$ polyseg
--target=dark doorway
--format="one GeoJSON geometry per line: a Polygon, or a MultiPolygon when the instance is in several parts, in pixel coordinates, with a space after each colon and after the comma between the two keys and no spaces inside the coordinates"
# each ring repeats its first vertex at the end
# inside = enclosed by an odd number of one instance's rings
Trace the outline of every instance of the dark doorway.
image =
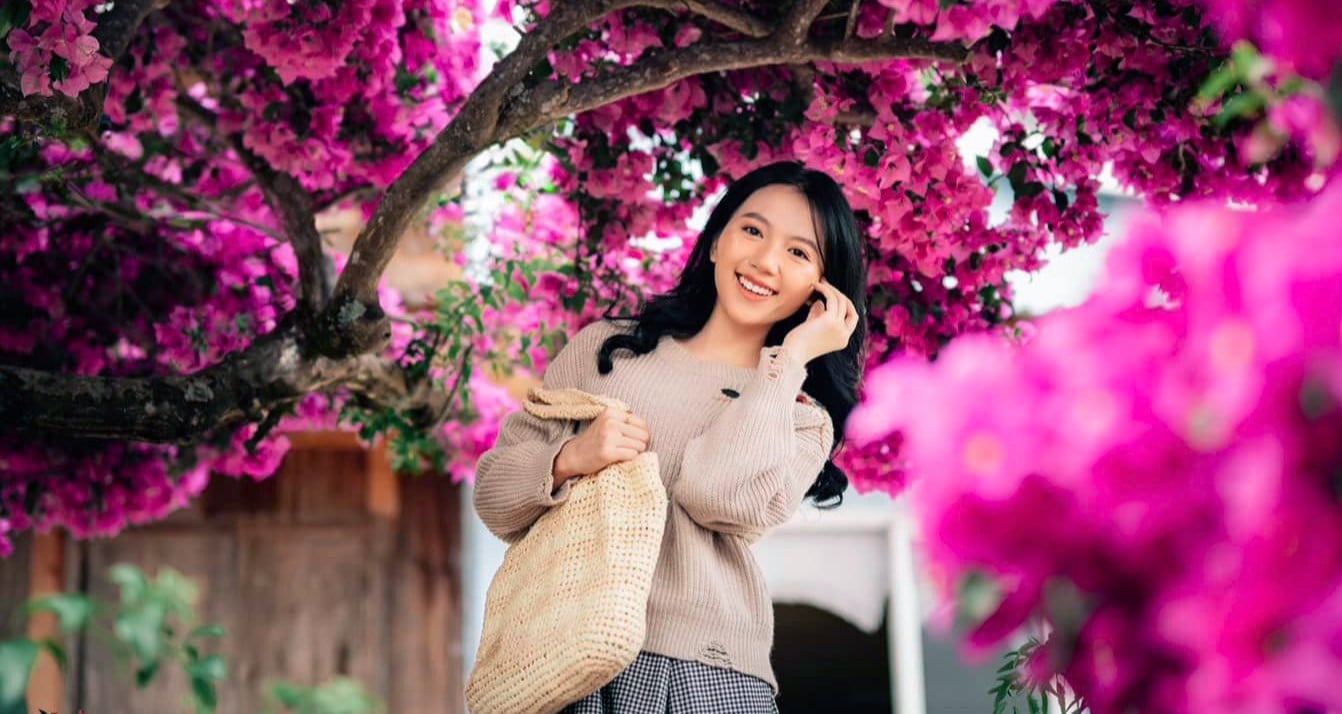
{"type": "Polygon", "coordinates": [[[868,634],[836,615],[811,606],[775,604],[776,631],[772,661],[780,688],[778,703],[780,714],[832,714],[839,711],[848,714],[888,714],[891,710],[889,661],[886,623],[874,634],[868,634]]]}

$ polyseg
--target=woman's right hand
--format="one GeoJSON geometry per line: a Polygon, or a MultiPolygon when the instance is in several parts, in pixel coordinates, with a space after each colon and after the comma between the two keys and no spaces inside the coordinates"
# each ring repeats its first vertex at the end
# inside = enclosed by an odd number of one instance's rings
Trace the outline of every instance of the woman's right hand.
{"type": "Polygon", "coordinates": [[[579,435],[566,442],[557,455],[553,467],[555,489],[570,478],[597,473],[610,464],[631,460],[648,449],[650,438],[649,426],[643,419],[632,413],[609,408],[586,425],[579,435]]]}

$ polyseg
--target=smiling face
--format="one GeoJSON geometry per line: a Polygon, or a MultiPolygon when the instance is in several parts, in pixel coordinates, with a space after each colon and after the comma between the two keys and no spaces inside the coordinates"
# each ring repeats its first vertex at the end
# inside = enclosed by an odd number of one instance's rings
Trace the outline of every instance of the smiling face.
{"type": "Polygon", "coordinates": [[[823,277],[820,243],[823,239],[817,232],[809,201],[800,190],[790,185],[774,184],[760,189],[747,198],[722,230],[710,253],[713,262],[718,301],[715,310],[739,327],[769,327],[797,312],[813,293],[812,286],[823,277]]]}

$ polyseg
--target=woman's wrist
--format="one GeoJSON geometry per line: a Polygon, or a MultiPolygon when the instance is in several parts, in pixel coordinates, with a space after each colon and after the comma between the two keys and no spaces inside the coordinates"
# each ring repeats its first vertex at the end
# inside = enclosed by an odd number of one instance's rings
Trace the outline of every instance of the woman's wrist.
{"type": "Polygon", "coordinates": [[[571,438],[564,442],[554,459],[551,470],[554,488],[557,489],[565,482],[569,479],[577,475],[573,470],[569,464],[568,455],[568,448],[573,439],[571,438]]]}
{"type": "Polygon", "coordinates": [[[812,358],[809,351],[806,346],[795,340],[791,341],[785,338],[781,346],[784,350],[788,351],[791,358],[802,364],[806,364],[810,362],[812,358]]]}

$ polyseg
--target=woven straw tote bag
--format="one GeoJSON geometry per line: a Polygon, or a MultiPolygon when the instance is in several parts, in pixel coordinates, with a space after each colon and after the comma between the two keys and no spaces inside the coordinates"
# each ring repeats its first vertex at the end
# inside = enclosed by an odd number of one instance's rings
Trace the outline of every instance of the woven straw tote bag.
{"type": "MultiPolygon", "coordinates": [[[[472,714],[544,714],[556,711],[602,687],[633,662],[644,641],[647,600],[665,526],[667,499],[656,454],[647,451],[632,460],[610,465],[596,474],[572,481],[567,501],[544,512],[521,540],[511,545],[487,592],[482,638],[465,694],[472,714]]],[[[585,421],[595,418],[609,406],[628,411],[620,401],[571,389],[557,390],[531,389],[523,407],[536,418],[585,421]]]]}

